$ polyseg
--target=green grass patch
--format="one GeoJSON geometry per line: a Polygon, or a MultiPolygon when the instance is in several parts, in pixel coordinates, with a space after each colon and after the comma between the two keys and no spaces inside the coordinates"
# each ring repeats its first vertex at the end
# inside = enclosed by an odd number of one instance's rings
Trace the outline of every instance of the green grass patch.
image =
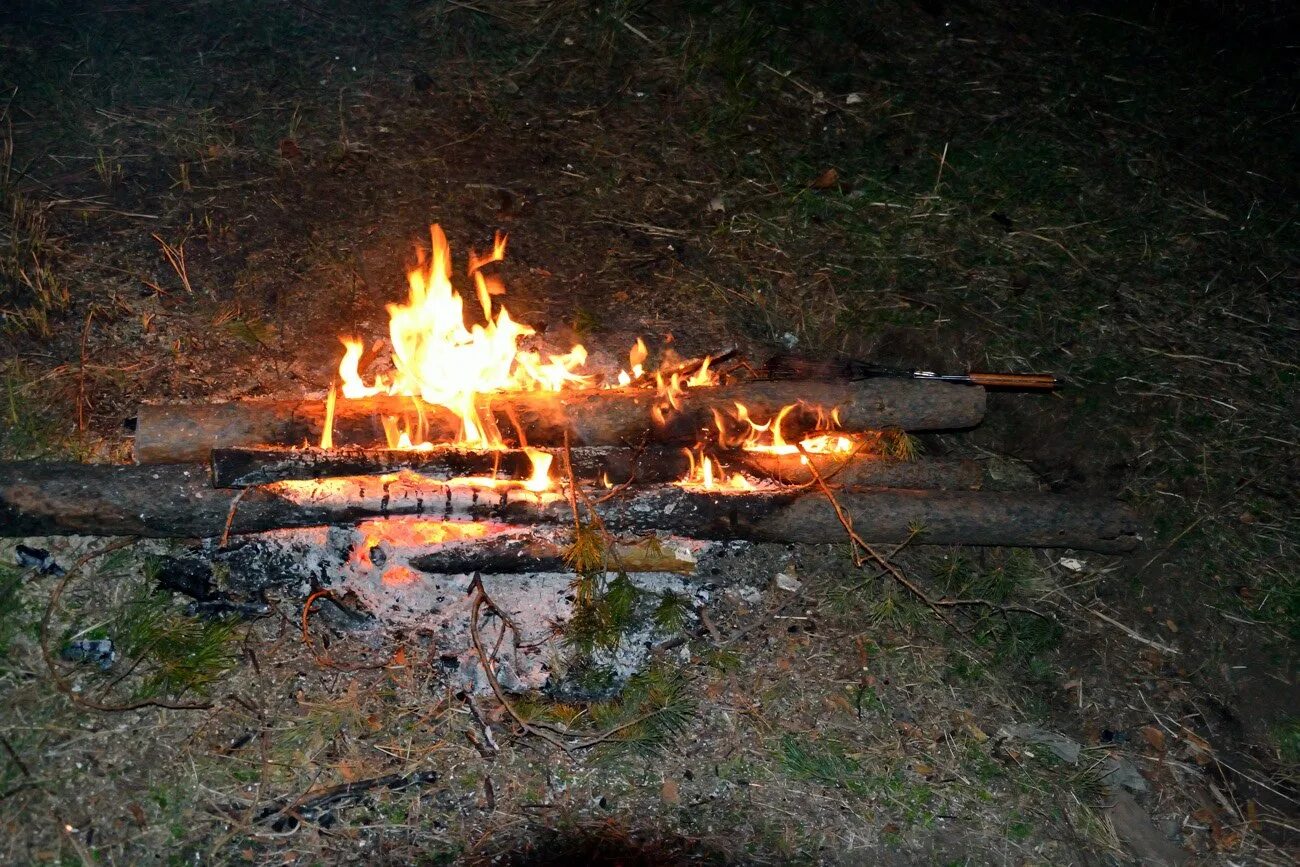
{"type": "Polygon", "coordinates": [[[229,621],[203,620],[187,616],[178,610],[169,594],[156,592],[149,586],[144,586],[129,599],[108,631],[128,665],[138,677],[134,694],[140,698],[163,696],[204,695],[237,664],[239,658],[235,623],[229,621]]]}

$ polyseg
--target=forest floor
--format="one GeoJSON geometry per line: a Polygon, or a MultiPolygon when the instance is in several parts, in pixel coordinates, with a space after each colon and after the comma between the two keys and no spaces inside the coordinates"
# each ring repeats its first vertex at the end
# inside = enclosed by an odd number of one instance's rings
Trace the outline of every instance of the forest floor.
{"type": "MultiPolygon", "coordinates": [[[[509,231],[506,300],[514,317],[619,360],[636,335],[689,352],[735,343],[936,368],[1054,371],[1067,385],[1054,397],[994,396],[987,424],[970,434],[925,438],[929,452],[1023,460],[1055,491],[1112,494],[1135,506],[1148,529],[1143,550],[1126,558],[1037,551],[905,550],[899,563],[922,587],[1040,609],[1049,617],[966,618],[954,630],[881,576],[853,568],[846,548],[773,554],[773,568],[719,589],[707,628],[692,629],[666,677],[684,712],[658,742],[558,752],[482,702],[500,743],[495,756],[474,748],[475,715],[414,652],[333,635],[330,659],[381,659],[374,667],[329,664],[299,637],[301,598],[254,624],[199,623],[151,589],[147,560],[128,545],[90,558],[67,582],[17,563],[13,542],[0,543],[0,858],[9,863],[239,862],[562,863],[601,850],[610,863],[1293,863],[1300,840],[1300,719],[1295,664],[1300,625],[1300,414],[1295,65],[1261,39],[1238,51],[1235,35],[1053,3],[636,2],[239,0],[115,4],[22,1],[0,14],[0,457],[129,461],[128,420],[140,401],[320,393],[338,361],[338,333],[381,335],[415,240],[438,221],[458,256],[509,231]],[[79,669],[56,682],[41,652],[42,621],[53,638],[112,636],[134,661],[101,677],[79,669]],[[259,820],[266,807],[304,803],[325,787],[420,772],[438,775],[367,792],[323,821],[259,820]],[[203,708],[134,707],[144,696],[203,708]],[[776,570],[798,576],[796,593],[774,583],[776,570]]],[[[106,546],[104,539],[39,540],[65,568],[106,546]]]]}

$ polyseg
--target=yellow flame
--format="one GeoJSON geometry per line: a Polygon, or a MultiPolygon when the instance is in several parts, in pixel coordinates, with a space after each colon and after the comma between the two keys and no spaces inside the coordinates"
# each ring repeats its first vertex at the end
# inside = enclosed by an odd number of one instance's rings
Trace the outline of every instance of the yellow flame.
{"type": "Polygon", "coordinates": [[[530,478],[522,485],[527,490],[538,493],[547,491],[552,485],[549,472],[554,457],[551,453],[529,448],[524,450],[532,463],[532,470],[530,478]]]}
{"type": "Polygon", "coordinates": [[[644,362],[648,355],[648,350],[643,340],[639,336],[629,353],[629,370],[621,370],[618,376],[619,386],[626,386],[643,375],[644,371],[644,362]]]}
{"type": "MultiPolygon", "coordinates": [[[[356,399],[381,394],[412,396],[452,411],[461,422],[457,443],[482,447],[499,447],[503,444],[492,417],[481,412],[478,397],[484,393],[507,390],[557,390],[569,384],[585,384],[589,379],[575,372],[587,359],[586,349],[577,344],[567,353],[546,355],[517,348],[521,340],[534,334],[534,329],[513,320],[503,305],[494,314],[492,296],[504,293],[499,281],[480,272],[484,266],[504,259],[507,238],[498,232],[491,254],[470,256],[469,268],[483,320],[467,327],[463,298],[452,286],[450,252],[444,232],[436,224],[431,227],[431,250],[427,257],[419,250],[417,267],[408,272],[409,295],[406,304],[389,304],[389,333],[395,375],[390,383],[379,377],[368,386],[358,371],[364,348],[359,341],[344,339],[345,353],[339,368],[345,398],[356,399]]],[[[384,422],[390,448],[409,447],[422,437],[384,422]]]]}
{"type": "Polygon", "coordinates": [[[688,470],[685,477],[674,484],[684,488],[708,491],[733,490],[751,490],[754,486],[746,477],[739,473],[728,473],[723,465],[713,457],[706,454],[701,446],[697,459],[696,453],[689,449],[684,450],[689,460],[688,470]]]}
{"type": "Polygon", "coordinates": [[[712,385],[714,378],[709,369],[709,366],[712,359],[711,356],[706,356],[701,366],[688,380],[686,384],[689,387],[698,387],[712,385]]]}
{"type": "Polygon", "coordinates": [[[333,429],[336,400],[336,386],[332,383],[326,398],[325,413],[320,443],[320,449],[333,449],[333,429]]]}

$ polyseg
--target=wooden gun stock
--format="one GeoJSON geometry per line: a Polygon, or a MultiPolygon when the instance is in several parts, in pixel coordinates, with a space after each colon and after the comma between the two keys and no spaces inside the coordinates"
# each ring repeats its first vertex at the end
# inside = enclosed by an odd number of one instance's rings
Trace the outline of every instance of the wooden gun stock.
{"type": "Polygon", "coordinates": [[[998,373],[970,372],[967,377],[971,383],[988,388],[1011,389],[1033,391],[1051,391],[1057,387],[1057,380],[1052,374],[1032,373],[1023,374],[1011,373],[998,373]]]}

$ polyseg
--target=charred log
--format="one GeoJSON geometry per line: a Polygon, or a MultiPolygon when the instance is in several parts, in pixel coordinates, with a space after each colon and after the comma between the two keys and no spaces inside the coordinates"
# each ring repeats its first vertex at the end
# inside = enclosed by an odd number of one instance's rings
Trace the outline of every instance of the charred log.
{"type": "MultiPolygon", "coordinates": [[[[394,479],[354,478],[279,483],[237,492],[209,488],[207,468],[196,464],[164,467],[21,463],[0,465],[0,533],[11,536],[53,534],[136,535],[158,537],[209,537],[279,528],[348,523],[367,518],[412,515],[450,521],[497,521],[514,524],[567,524],[572,518],[567,498],[557,493],[536,494],[516,488],[480,490],[404,475],[394,479]]],[[[836,494],[859,534],[870,541],[899,542],[914,538],[917,543],[1065,547],[1102,551],[1130,551],[1138,542],[1136,520],[1129,508],[1112,501],[1060,495],[843,488],[836,494]]],[[[664,485],[631,488],[595,506],[612,533],[663,531],[699,538],[808,543],[836,542],[845,533],[828,501],[812,487],[718,493],[664,485]]]]}
{"type": "MultiPolygon", "coordinates": [[[[985,411],[985,391],[978,387],[897,379],[856,381],[754,381],[714,387],[689,388],[682,394],[677,409],[664,413],[664,424],[657,421],[660,400],[650,388],[590,389],[551,393],[498,393],[481,396],[480,415],[493,423],[510,445],[559,446],[567,438],[572,445],[623,445],[647,442],[694,445],[702,430],[714,427],[713,410],[730,412],[737,401],[746,405],[755,418],[768,418],[790,404],[838,411],[842,428],[851,431],[884,429],[927,430],[966,428],[979,424],[985,411]]],[[[135,458],[140,463],[177,463],[206,460],[213,449],[262,445],[299,445],[320,441],[324,416],[323,400],[269,400],[206,404],[142,405],[137,416],[135,458]]],[[[418,404],[413,398],[379,397],[337,402],[332,438],[336,445],[377,446],[386,442],[381,422],[385,416],[423,417],[425,436],[431,442],[454,442],[460,435],[460,421],[445,408],[418,404]]],[[[799,435],[817,426],[818,412],[791,412],[784,425],[787,436],[799,435]]]]}
{"type": "MultiPolygon", "coordinates": [[[[533,462],[523,450],[479,450],[445,447],[424,451],[355,448],[321,449],[260,446],[214,449],[211,458],[214,487],[252,487],[279,481],[385,474],[408,470],[435,480],[482,476],[520,480],[529,479],[533,462]]],[[[929,489],[976,489],[982,486],[985,473],[977,462],[946,460],[902,461],[865,453],[847,455],[808,455],[808,459],[822,476],[842,485],[929,489]]],[[[611,484],[672,482],[684,477],[691,468],[691,459],[682,448],[652,446],[640,449],[609,447],[579,447],[569,450],[575,477],[585,481],[607,481],[611,484]]],[[[711,453],[725,468],[788,484],[808,484],[814,477],[802,455],[733,451],[711,453]]],[[[563,449],[550,448],[555,467],[563,466],[563,449]]]]}

